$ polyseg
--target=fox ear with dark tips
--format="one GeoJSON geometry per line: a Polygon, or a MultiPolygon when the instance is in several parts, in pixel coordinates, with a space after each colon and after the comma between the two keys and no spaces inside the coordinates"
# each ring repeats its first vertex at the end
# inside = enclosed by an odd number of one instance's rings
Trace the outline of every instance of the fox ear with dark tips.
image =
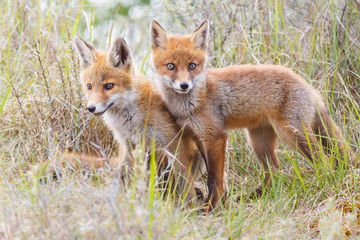
{"type": "Polygon", "coordinates": [[[132,55],[130,50],[128,46],[123,38],[120,37],[115,39],[112,43],[110,50],[107,57],[108,64],[113,65],[111,66],[119,68],[123,67],[127,67],[131,66],[132,62],[132,55]]]}
{"type": "Polygon", "coordinates": [[[207,20],[205,20],[195,31],[191,33],[190,37],[192,42],[194,43],[196,48],[205,50],[207,48],[209,31],[209,21],[207,20]]]}
{"type": "Polygon", "coordinates": [[[91,46],[91,45],[87,43],[82,39],[78,37],[75,37],[73,41],[77,52],[80,58],[81,63],[81,67],[84,69],[88,67],[94,63],[95,61],[95,55],[96,49],[91,46]]]}
{"type": "Polygon", "coordinates": [[[151,37],[151,47],[153,50],[157,48],[165,48],[165,46],[169,39],[169,36],[167,32],[163,29],[159,23],[154,20],[152,20],[150,25],[151,37]]]}

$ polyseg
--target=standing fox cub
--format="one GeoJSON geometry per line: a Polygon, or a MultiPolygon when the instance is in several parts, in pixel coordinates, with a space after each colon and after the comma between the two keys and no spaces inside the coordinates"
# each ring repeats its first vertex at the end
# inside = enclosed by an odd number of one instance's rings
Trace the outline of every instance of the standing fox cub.
{"type": "MultiPolygon", "coordinates": [[[[208,160],[208,183],[209,193],[208,200],[208,211],[217,204],[224,192],[224,174],[225,150],[227,137],[226,130],[231,129],[246,128],[253,150],[263,165],[265,172],[265,186],[270,184],[270,178],[269,167],[275,174],[279,166],[279,162],[276,153],[278,135],[287,144],[300,152],[312,162],[314,153],[321,150],[318,140],[330,155],[330,140],[337,139],[333,141],[346,159],[347,151],[353,158],[353,153],[349,150],[340,130],[332,120],[329,115],[321,95],[302,78],[287,68],[273,65],[241,65],[215,69],[206,69],[207,51],[207,44],[209,25],[207,20],[190,35],[182,36],[171,36],[155,21],[151,21],[151,44],[154,67],[157,74],[157,84],[168,109],[179,125],[192,134],[208,160]]],[[[261,185],[255,190],[254,194],[261,195],[263,189],[261,185]]]]}
{"type": "MultiPolygon", "coordinates": [[[[81,61],[81,79],[88,99],[87,108],[90,112],[97,116],[102,115],[105,122],[112,131],[115,138],[121,146],[127,146],[127,159],[131,162],[131,149],[142,142],[144,139],[146,152],[153,152],[152,143],[155,139],[157,163],[158,167],[167,167],[171,160],[176,157],[180,161],[175,163],[175,168],[187,177],[187,181],[183,180],[178,186],[182,187],[181,191],[188,191],[189,189],[184,189],[186,183],[188,187],[192,183],[197,176],[199,166],[198,157],[198,151],[194,142],[184,136],[181,138],[181,130],[167,110],[161,98],[157,93],[152,83],[142,75],[135,72],[134,65],[131,52],[126,43],[122,38],[115,39],[108,53],[101,52],[96,49],[81,39],[76,37],[74,42],[81,61]]],[[[190,188],[190,193],[193,198],[196,193],[195,188],[190,188]]]]}

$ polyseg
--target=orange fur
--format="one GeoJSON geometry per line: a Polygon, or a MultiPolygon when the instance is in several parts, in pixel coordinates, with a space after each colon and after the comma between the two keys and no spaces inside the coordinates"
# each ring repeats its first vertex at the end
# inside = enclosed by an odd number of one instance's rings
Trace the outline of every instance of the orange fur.
{"type": "Polygon", "coordinates": [[[119,157],[106,158],[95,155],[80,153],[70,152],[66,151],[66,152],[61,153],[59,157],[54,159],[54,161],[47,160],[39,164],[32,166],[32,168],[37,175],[41,171],[46,167],[45,171],[49,173],[54,174],[55,172],[55,168],[63,168],[69,165],[74,171],[88,170],[105,169],[110,167],[112,169],[119,169],[123,163],[119,159],[119,157]]]}
{"type": "MultiPolygon", "coordinates": [[[[279,166],[279,162],[275,152],[278,136],[291,147],[298,150],[311,161],[319,148],[319,139],[324,146],[328,150],[327,138],[336,139],[340,151],[344,154],[348,151],[353,155],[345,142],[340,130],[332,121],[320,94],[302,78],[287,68],[281,66],[267,65],[246,65],[232,66],[216,69],[206,69],[208,24],[207,20],[191,34],[186,36],[169,36],[157,22],[153,21],[151,25],[152,39],[152,52],[153,62],[158,75],[157,85],[170,112],[175,118],[178,124],[186,129],[197,141],[207,158],[208,166],[209,209],[215,207],[224,192],[223,182],[225,154],[226,130],[241,128],[247,129],[251,145],[255,153],[264,166],[265,172],[265,185],[269,185],[270,181],[269,169],[276,173],[279,166]],[[177,88],[179,82],[191,82],[186,89],[177,88]],[[167,69],[168,63],[174,64],[174,69],[167,69]],[[191,64],[196,64],[196,68],[191,70],[191,64]]],[[[254,193],[261,195],[263,187],[259,186],[254,193]]]]}

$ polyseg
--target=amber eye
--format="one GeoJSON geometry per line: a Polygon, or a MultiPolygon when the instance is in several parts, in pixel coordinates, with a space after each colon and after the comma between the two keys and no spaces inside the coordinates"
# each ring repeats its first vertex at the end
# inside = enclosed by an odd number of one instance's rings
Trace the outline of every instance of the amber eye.
{"type": "Polygon", "coordinates": [[[192,70],[194,70],[196,68],[196,64],[192,63],[189,64],[189,69],[192,70]]]}
{"type": "Polygon", "coordinates": [[[167,67],[169,70],[174,70],[175,69],[175,65],[171,63],[169,63],[168,62],[167,67]]]}
{"type": "Polygon", "coordinates": [[[114,86],[115,85],[111,83],[107,83],[109,84],[106,84],[104,88],[107,90],[109,90],[113,88],[114,86]]]}
{"type": "Polygon", "coordinates": [[[90,90],[92,89],[92,85],[91,84],[87,84],[87,89],[90,90]]]}

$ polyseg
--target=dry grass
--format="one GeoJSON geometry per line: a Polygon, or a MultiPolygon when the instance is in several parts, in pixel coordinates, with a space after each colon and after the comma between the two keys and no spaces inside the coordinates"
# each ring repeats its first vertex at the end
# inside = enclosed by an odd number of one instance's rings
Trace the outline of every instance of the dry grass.
{"type": "MultiPolygon", "coordinates": [[[[63,167],[61,177],[56,180],[49,178],[44,182],[37,173],[29,170],[32,165],[48,160],[54,162],[61,157],[61,151],[69,148],[77,152],[96,153],[105,156],[115,156],[116,147],[111,134],[99,119],[89,115],[84,107],[85,100],[79,81],[78,61],[70,41],[75,34],[94,41],[101,48],[107,47],[110,37],[122,32],[127,24],[131,23],[131,30],[125,37],[134,50],[139,69],[150,75],[148,52],[148,24],[150,20],[146,16],[125,18],[114,15],[100,33],[96,33],[97,26],[92,20],[98,9],[83,2],[57,1],[18,1],[0,1],[0,46],[1,50],[0,73],[0,239],[113,239],[156,238],[216,239],[223,238],[238,239],[355,239],[360,237],[360,171],[344,164],[336,171],[327,171],[321,162],[311,165],[294,152],[281,146],[278,153],[282,167],[274,179],[274,187],[259,200],[235,202],[236,197],[250,192],[259,182],[260,166],[241,132],[229,132],[227,180],[229,195],[226,204],[208,216],[199,215],[196,208],[181,205],[176,198],[163,195],[156,178],[152,188],[146,164],[140,157],[134,175],[127,176],[124,183],[112,167],[94,171],[73,172],[71,166],[63,167]]],[[[291,67],[322,93],[332,116],[343,130],[346,137],[355,149],[359,149],[360,115],[360,3],[354,0],[342,1],[286,1],[282,0],[256,1],[205,0],[201,1],[165,1],[160,9],[148,8],[144,11],[164,25],[169,32],[187,33],[193,30],[205,17],[211,20],[211,33],[209,66],[218,67],[234,64],[255,63],[274,63],[291,67]]]]}

